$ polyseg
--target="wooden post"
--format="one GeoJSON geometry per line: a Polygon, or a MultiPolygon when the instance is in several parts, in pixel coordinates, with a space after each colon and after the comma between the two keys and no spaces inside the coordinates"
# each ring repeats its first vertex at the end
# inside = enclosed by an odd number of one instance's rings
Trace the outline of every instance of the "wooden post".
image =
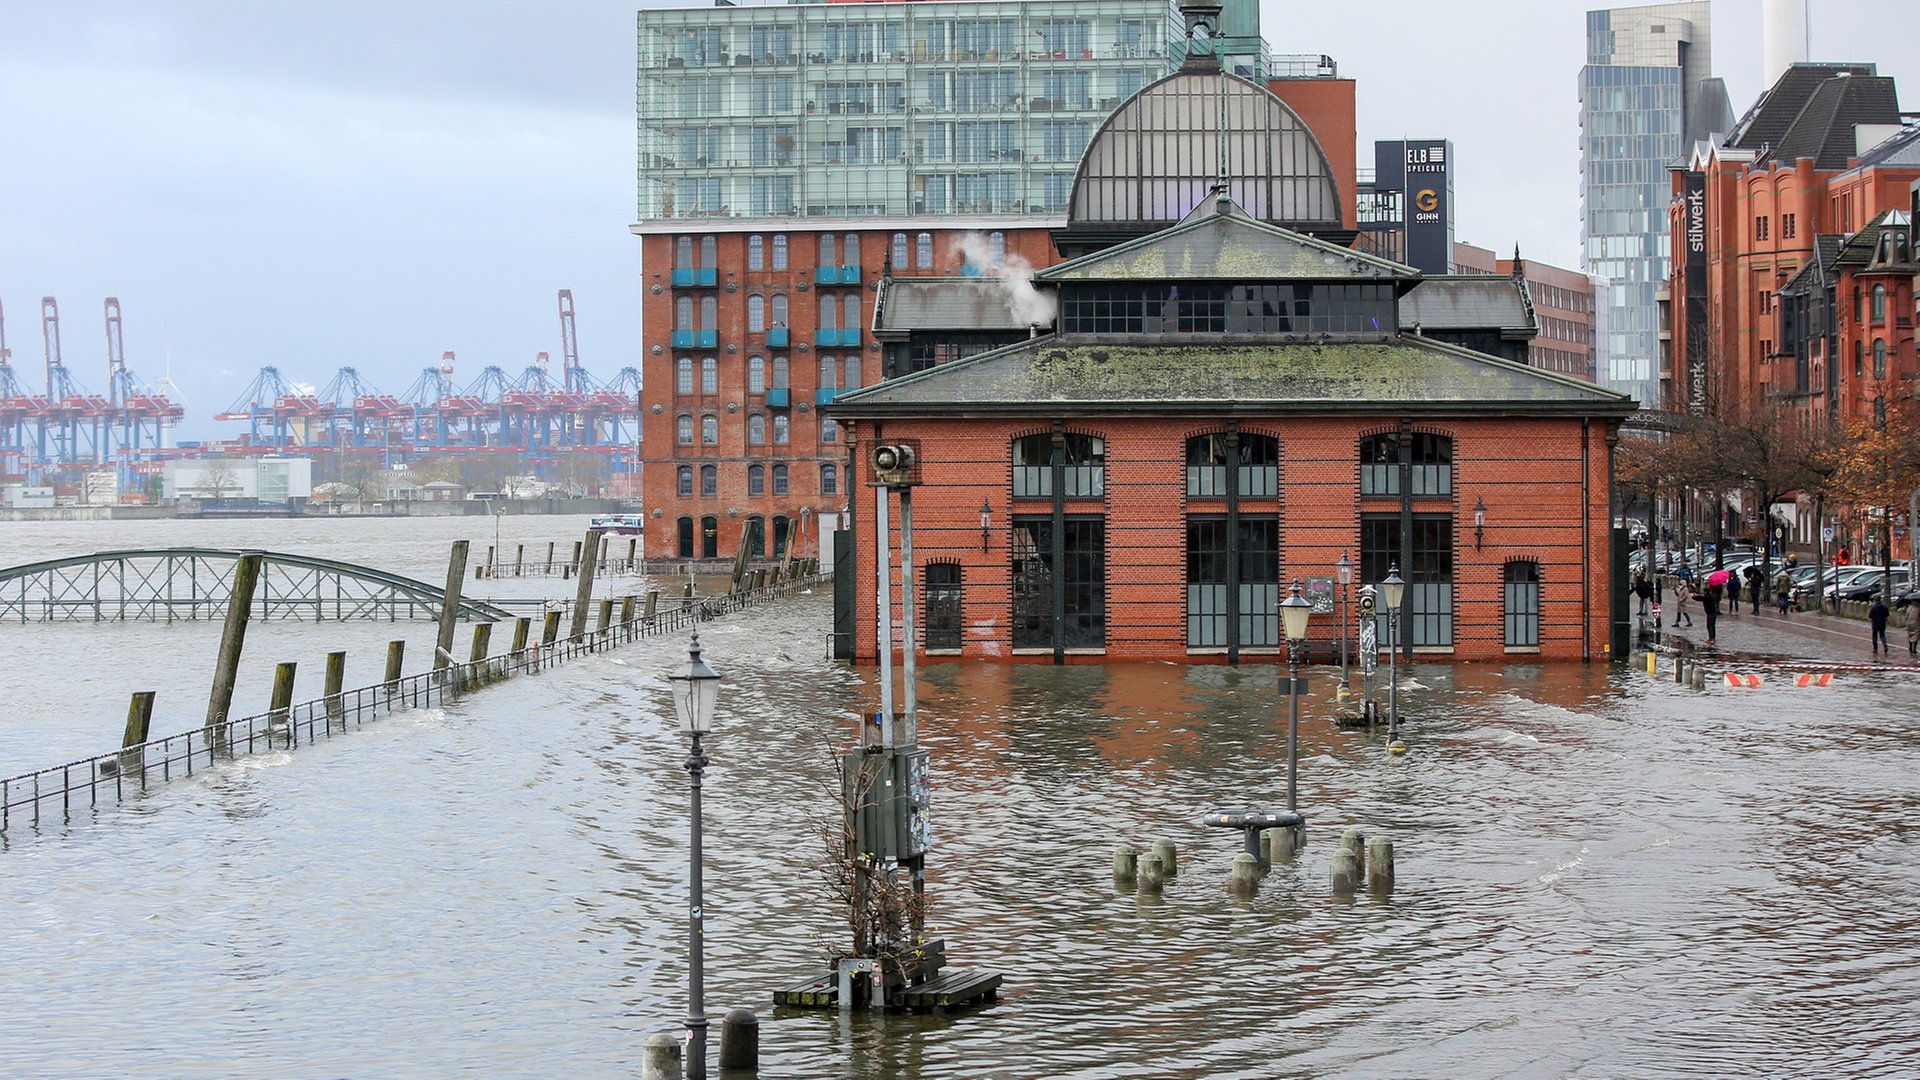
{"type": "Polygon", "coordinates": [[[580,556],[581,552],[591,553],[599,550],[603,530],[590,528],[583,543],[576,546],[576,560],[579,565],[579,577],[570,640],[580,643],[585,637],[592,594],[592,584],[594,579],[593,562],[580,556]]]}
{"type": "Polygon", "coordinates": [[[487,571],[486,576],[491,579],[497,579],[499,575],[498,570],[499,553],[494,545],[489,545],[486,565],[487,571]]]}
{"type": "Polygon", "coordinates": [[[474,675],[472,680],[483,684],[488,681],[484,673],[484,665],[489,652],[492,623],[480,623],[473,627],[469,666],[474,675]]]}
{"type": "Polygon", "coordinates": [[[253,597],[262,566],[263,555],[249,552],[236,561],[233,581],[204,729],[208,732],[211,744],[225,746],[226,727],[235,681],[250,617],[253,597]]]}
{"type": "Polygon", "coordinates": [[[597,555],[596,561],[597,565],[597,571],[603,573],[607,571],[608,565],[608,554],[611,538],[603,535],[596,549],[597,555]]]}
{"type": "Polygon", "coordinates": [[[637,562],[637,551],[638,537],[630,539],[629,550],[626,561],[626,571],[630,573],[634,570],[637,562]]]}
{"type": "Polygon", "coordinates": [[[558,638],[561,612],[557,610],[545,612],[542,636],[542,645],[546,648],[552,647],[558,638]]]}
{"type": "Polygon", "coordinates": [[[289,749],[297,744],[297,732],[291,721],[290,711],[297,667],[297,663],[283,662],[276,665],[271,695],[269,718],[269,730],[286,725],[289,749]]]}
{"type": "Polygon", "coordinates": [[[658,590],[652,590],[647,593],[644,606],[643,618],[647,625],[653,624],[657,615],[660,594],[658,590]]]}
{"type": "Polygon", "coordinates": [[[515,629],[512,649],[512,653],[516,655],[523,653],[527,647],[530,634],[531,622],[531,617],[518,617],[515,621],[515,629]]]}
{"type": "Polygon", "coordinates": [[[384,680],[387,685],[388,691],[391,694],[402,677],[405,648],[405,640],[391,640],[388,646],[384,680]]]}
{"type": "Polygon", "coordinates": [[[449,667],[453,661],[451,652],[458,616],[469,542],[464,539],[452,543],[446,583],[446,591],[441,609],[432,668],[437,672],[449,667]]]}
{"type": "Polygon", "coordinates": [[[609,636],[606,632],[611,624],[614,602],[611,598],[600,600],[598,607],[598,616],[596,629],[600,632],[603,643],[611,643],[606,641],[609,636]]]}
{"type": "Polygon", "coordinates": [[[155,697],[155,691],[142,691],[131,694],[128,714],[123,736],[123,751],[120,757],[119,766],[122,774],[137,773],[144,769],[144,750],[140,748],[149,738],[153,704],[155,697]]]}
{"type": "Polygon", "coordinates": [[[630,594],[623,597],[621,601],[620,622],[627,640],[633,640],[635,597],[630,594]]]}
{"type": "Polygon", "coordinates": [[[326,706],[326,713],[330,726],[333,721],[339,721],[345,727],[345,718],[343,697],[344,667],[346,652],[336,651],[327,654],[324,682],[324,691],[326,706]]]}
{"type": "Polygon", "coordinates": [[[552,574],[555,552],[555,542],[549,542],[546,560],[545,573],[548,577],[552,574]]]}
{"type": "Polygon", "coordinates": [[[516,557],[514,571],[515,578],[523,577],[525,557],[525,543],[517,544],[516,557]]]}

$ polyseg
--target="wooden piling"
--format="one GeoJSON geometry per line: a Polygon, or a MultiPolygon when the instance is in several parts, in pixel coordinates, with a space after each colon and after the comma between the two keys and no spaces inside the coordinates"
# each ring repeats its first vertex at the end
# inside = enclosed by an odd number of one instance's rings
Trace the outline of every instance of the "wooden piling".
{"type": "Polygon", "coordinates": [[[345,651],[335,651],[327,654],[323,691],[326,714],[330,727],[335,721],[345,725],[345,714],[343,698],[345,651]]]}
{"type": "Polygon", "coordinates": [[[595,550],[597,554],[596,559],[596,571],[603,573],[608,570],[609,551],[611,539],[603,534],[595,550]]]}
{"type": "Polygon", "coordinates": [[[598,615],[595,629],[603,640],[609,636],[605,633],[612,623],[614,604],[614,599],[606,598],[598,602],[598,615]]]}
{"type": "Polygon", "coordinates": [[[633,571],[636,565],[637,559],[637,549],[638,537],[630,539],[629,550],[626,562],[626,569],[629,573],[633,571]]]}
{"type": "Polygon", "coordinates": [[[264,556],[259,553],[246,553],[236,561],[232,588],[204,727],[213,746],[225,746],[227,722],[236,678],[250,616],[253,598],[264,556]]]}
{"type": "Polygon", "coordinates": [[[155,691],[139,691],[131,695],[119,764],[121,775],[138,775],[144,768],[144,751],[141,746],[149,739],[153,705],[155,697],[155,691]]]}
{"type": "Polygon", "coordinates": [[[544,612],[542,636],[542,648],[551,648],[558,639],[561,616],[561,612],[557,610],[544,612]]]}
{"type": "Polygon", "coordinates": [[[525,554],[525,544],[523,543],[517,545],[514,569],[514,577],[518,578],[523,576],[524,572],[525,554]]]}
{"type": "Polygon", "coordinates": [[[453,661],[451,652],[459,611],[463,585],[464,571],[468,557],[469,541],[457,540],[452,544],[446,581],[446,589],[439,621],[432,669],[437,672],[449,667],[453,661]]]}
{"type": "Polygon", "coordinates": [[[384,682],[389,696],[396,692],[403,674],[405,640],[393,640],[389,642],[386,661],[384,682]]]}
{"type": "Polygon", "coordinates": [[[492,623],[480,623],[473,627],[469,664],[473,682],[484,684],[489,681],[485,672],[485,665],[489,652],[492,623]]]}
{"type": "Polygon", "coordinates": [[[594,579],[593,564],[590,560],[581,558],[580,552],[592,553],[598,551],[604,530],[589,528],[583,542],[576,545],[576,562],[579,568],[579,579],[569,640],[577,643],[585,639],[592,595],[592,584],[594,579]]]}
{"type": "Polygon", "coordinates": [[[545,568],[545,575],[550,576],[552,572],[556,546],[554,542],[549,542],[545,568]]]}
{"type": "Polygon", "coordinates": [[[530,617],[518,617],[515,621],[515,629],[511,652],[517,656],[526,650],[528,643],[532,621],[530,617]]]}
{"type": "Polygon", "coordinates": [[[1113,854],[1113,877],[1116,882],[1131,884],[1137,880],[1139,857],[1135,848],[1130,845],[1124,844],[1116,847],[1113,854]]]}
{"type": "Polygon", "coordinates": [[[286,727],[289,749],[297,744],[297,730],[291,719],[291,707],[297,664],[292,662],[283,662],[276,665],[271,697],[269,716],[269,732],[282,726],[286,727]]]}
{"type": "Polygon", "coordinates": [[[622,629],[622,636],[624,640],[632,641],[634,637],[635,597],[629,593],[621,599],[619,622],[622,629]]]}
{"type": "Polygon", "coordinates": [[[651,590],[646,595],[643,613],[643,621],[649,625],[653,624],[657,616],[658,604],[660,594],[658,590],[651,590]]]}
{"type": "Polygon", "coordinates": [[[1391,839],[1376,836],[1370,839],[1367,845],[1366,878],[1369,889],[1378,892],[1392,891],[1395,876],[1393,846],[1391,839]]]}
{"type": "Polygon", "coordinates": [[[1176,847],[1171,840],[1161,839],[1153,842],[1152,848],[1154,853],[1160,860],[1163,874],[1169,880],[1177,877],[1178,872],[1176,847]]]}

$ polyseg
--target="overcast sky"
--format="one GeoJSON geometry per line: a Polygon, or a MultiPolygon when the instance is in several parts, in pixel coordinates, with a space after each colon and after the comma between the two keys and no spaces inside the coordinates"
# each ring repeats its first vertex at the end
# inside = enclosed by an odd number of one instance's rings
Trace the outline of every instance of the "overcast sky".
{"type": "MultiPolygon", "coordinates": [[[[15,370],[31,393],[44,391],[39,298],[59,299],[64,360],[83,389],[106,392],[102,298],[120,298],[129,366],[148,384],[169,373],[190,406],[180,438],[232,437],[243,429],[210,418],[240,399],[263,365],[318,389],[348,366],[383,392],[402,394],[450,348],[461,387],[493,364],[516,376],[544,349],[560,363],[556,290],[573,290],[583,365],[603,381],[639,361],[638,241],[626,230],[635,212],[633,0],[215,2],[211,0],[0,0],[0,295],[15,370]]],[[[1584,0],[1375,0],[1362,4],[1264,0],[1263,32],[1278,53],[1329,53],[1357,83],[1363,164],[1375,138],[1450,136],[1455,142],[1459,239],[1568,266],[1577,266],[1577,73],[1583,57],[1584,0]]],[[[1904,104],[1920,109],[1920,4],[1909,0],[1815,0],[1814,57],[1873,61],[1901,80],[1904,104]]],[[[1760,90],[1759,0],[1716,0],[1713,53],[1739,113],[1760,90]]]]}

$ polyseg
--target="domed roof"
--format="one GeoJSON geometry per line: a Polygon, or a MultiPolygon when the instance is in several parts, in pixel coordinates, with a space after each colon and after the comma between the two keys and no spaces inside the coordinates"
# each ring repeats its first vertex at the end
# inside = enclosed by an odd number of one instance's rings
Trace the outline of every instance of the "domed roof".
{"type": "Polygon", "coordinates": [[[1067,232],[1136,232],[1181,220],[1223,183],[1234,202],[1254,218],[1302,231],[1341,228],[1341,196],[1322,146],[1298,114],[1266,89],[1244,79],[1214,70],[1187,68],[1145,88],[1116,109],[1089,144],[1078,169],[1071,194],[1067,232]]]}

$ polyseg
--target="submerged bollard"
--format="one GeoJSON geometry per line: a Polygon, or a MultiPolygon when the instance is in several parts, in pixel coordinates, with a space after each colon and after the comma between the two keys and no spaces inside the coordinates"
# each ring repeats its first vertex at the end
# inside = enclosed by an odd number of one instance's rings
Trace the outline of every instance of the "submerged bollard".
{"type": "Polygon", "coordinates": [[[679,1036],[667,1033],[657,1033],[648,1037],[644,1045],[642,1064],[642,1080],[682,1080],[682,1045],[679,1036]]]}
{"type": "Polygon", "coordinates": [[[1336,897],[1351,897],[1355,890],[1359,874],[1357,858],[1352,850],[1343,847],[1335,851],[1332,862],[1332,891],[1336,897]]]}
{"type": "Polygon", "coordinates": [[[1394,885],[1394,857],[1392,840],[1377,836],[1370,839],[1367,845],[1366,878],[1369,889],[1378,892],[1390,892],[1394,885]]]}
{"type": "Polygon", "coordinates": [[[1116,882],[1131,883],[1137,881],[1139,870],[1139,857],[1137,851],[1130,845],[1120,845],[1115,848],[1113,855],[1113,877],[1116,882]]]}
{"type": "Polygon", "coordinates": [[[1705,674],[1704,669],[1696,663],[1690,673],[1690,688],[1694,690],[1704,690],[1705,684],[1705,674]]]}
{"type": "Polygon", "coordinates": [[[718,1067],[721,1071],[740,1070],[758,1070],[758,1021],[753,1011],[742,1006],[727,1010],[722,1022],[719,1040],[718,1067]]]}
{"type": "Polygon", "coordinates": [[[1161,858],[1156,854],[1150,853],[1140,858],[1137,882],[1140,892],[1151,895],[1159,893],[1163,889],[1166,879],[1161,858]]]}
{"type": "Polygon", "coordinates": [[[1177,855],[1174,843],[1170,840],[1163,839],[1154,841],[1152,848],[1154,855],[1160,859],[1162,873],[1166,879],[1172,879],[1178,876],[1177,855]]]}
{"type": "Polygon", "coordinates": [[[326,714],[330,725],[334,722],[339,722],[345,728],[345,715],[343,695],[345,651],[327,653],[323,691],[326,703],[326,714]]]}
{"type": "Polygon", "coordinates": [[[1676,656],[1673,665],[1673,682],[1684,686],[1688,680],[1687,670],[1690,665],[1681,657],[1676,656]]]}
{"type": "Polygon", "coordinates": [[[1235,855],[1228,881],[1228,891],[1238,895],[1252,894],[1256,890],[1260,875],[1259,860],[1252,854],[1242,852],[1235,855]]]}
{"type": "Polygon", "coordinates": [[[1356,876],[1364,876],[1366,863],[1366,840],[1363,833],[1357,829],[1349,829],[1343,833],[1340,843],[1341,848],[1352,853],[1355,860],[1355,870],[1356,876]]]}
{"type": "Polygon", "coordinates": [[[272,690],[268,726],[270,732],[285,727],[287,734],[289,748],[297,743],[297,734],[291,721],[291,704],[296,674],[297,663],[284,662],[276,665],[272,690]]]}
{"type": "Polygon", "coordinates": [[[1303,826],[1291,826],[1264,830],[1261,837],[1262,856],[1270,864],[1281,861],[1291,862],[1297,853],[1303,841],[1303,826]]]}

